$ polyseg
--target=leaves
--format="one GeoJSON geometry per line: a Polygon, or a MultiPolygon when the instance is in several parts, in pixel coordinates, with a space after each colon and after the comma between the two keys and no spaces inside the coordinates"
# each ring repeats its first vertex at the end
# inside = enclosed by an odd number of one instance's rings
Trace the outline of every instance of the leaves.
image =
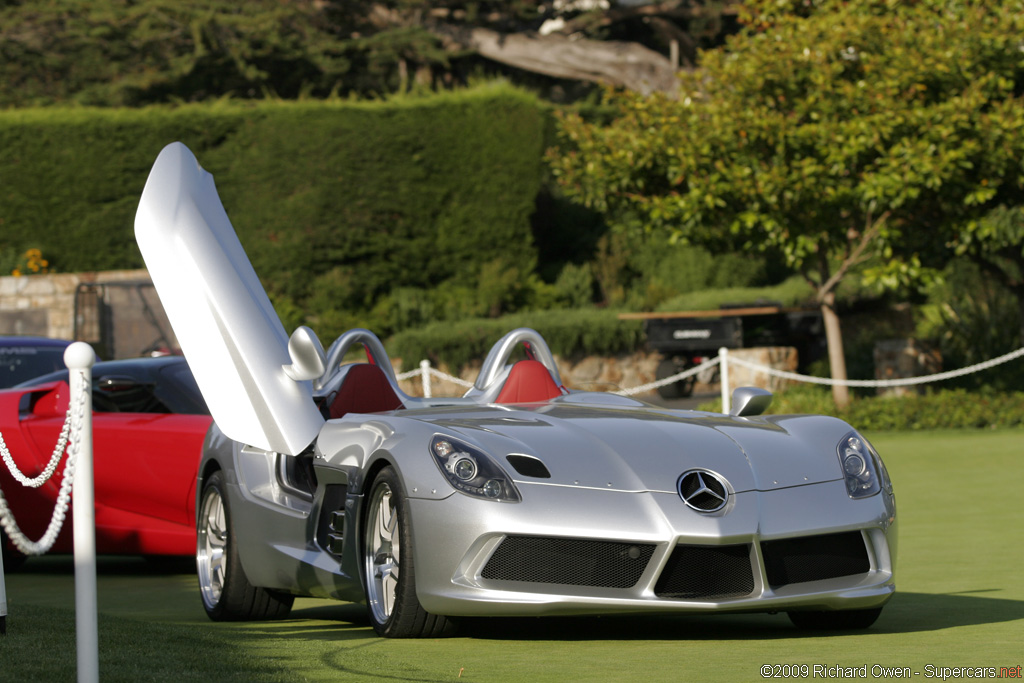
{"type": "Polygon", "coordinates": [[[924,253],[934,254],[935,246],[998,203],[1019,203],[1022,196],[1024,57],[1024,9],[1018,0],[995,7],[973,2],[890,3],[873,0],[788,4],[756,1],[747,30],[729,39],[727,47],[703,54],[703,70],[683,76],[681,100],[608,91],[605,99],[619,114],[610,125],[598,125],[569,114],[559,120],[562,147],[548,157],[566,193],[589,206],[616,213],[642,213],[651,228],[715,248],[778,247],[795,269],[821,270],[819,254],[849,259],[866,222],[886,211],[890,217],[870,251],[903,275],[876,278],[891,285],[906,281],[924,253]]]}

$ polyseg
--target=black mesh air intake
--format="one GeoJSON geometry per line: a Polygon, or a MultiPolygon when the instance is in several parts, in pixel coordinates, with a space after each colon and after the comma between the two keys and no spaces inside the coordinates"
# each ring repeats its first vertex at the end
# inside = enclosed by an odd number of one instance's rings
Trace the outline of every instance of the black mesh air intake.
{"type": "Polygon", "coordinates": [[[861,531],[761,542],[768,583],[773,589],[790,584],[868,573],[870,564],[861,531]]]}
{"type": "Polygon", "coordinates": [[[716,599],[749,595],[754,590],[754,584],[749,545],[710,546],[678,545],[673,552],[655,587],[657,597],[675,599],[716,599]]]}
{"type": "Polygon", "coordinates": [[[606,541],[520,536],[509,536],[503,540],[482,571],[482,578],[490,580],[529,582],[607,588],[629,588],[637,584],[653,554],[654,546],[606,541]]]}

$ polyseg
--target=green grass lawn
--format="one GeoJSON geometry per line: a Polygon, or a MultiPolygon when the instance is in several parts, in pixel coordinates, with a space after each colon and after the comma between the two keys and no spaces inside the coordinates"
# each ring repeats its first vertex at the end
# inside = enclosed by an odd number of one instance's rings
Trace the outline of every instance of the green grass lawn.
{"type": "MultiPolygon", "coordinates": [[[[886,461],[897,489],[900,526],[897,593],[873,628],[863,632],[821,636],[796,631],[784,615],[730,615],[698,617],[497,620],[468,622],[459,638],[433,640],[387,641],[376,637],[365,621],[362,606],[300,598],[290,619],[279,622],[215,624],[206,620],[192,574],[184,567],[155,567],[135,558],[103,558],[99,568],[100,675],[103,681],[563,681],[567,680],[758,681],[762,664],[799,664],[855,667],[878,665],[909,668],[928,679],[928,667],[1017,666],[1024,660],[1024,504],[1024,431],[875,434],[872,439],[886,461]]],[[[0,681],[71,681],[75,679],[73,571],[70,558],[50,557],[30,560],[22,572],[8,575],[8,635],[0,640],[0,681]]]]}

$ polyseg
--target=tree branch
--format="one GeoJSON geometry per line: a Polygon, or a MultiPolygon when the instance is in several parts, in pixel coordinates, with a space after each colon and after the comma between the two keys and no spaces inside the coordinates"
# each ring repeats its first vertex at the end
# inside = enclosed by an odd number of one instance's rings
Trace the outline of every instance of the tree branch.
{"type": "Polygon", "coordinates": [[[730,1],[720,6],[712,7],[687,1],[671,0],[671,1],[611,9],[601,12],[595,17],[593,13],[587,13],[566,22],[559,32],[567,34],[589,29],[604,27],[627,20],[637,18],[664,17],[688,19],[719,15],[737,15],[742,2],[730,1]]]}
{"type": "Polygon", "coordinates": [[[675,40],[681,51],[680,57],[683,65],[687,68],[694,68],[696,65],[698,46],[690,34],[678,27],[675,23],[663,18],[658,17],[651,19],[650,25],[655,34],[667,44],[675,40]]]}
{"type": "Polygon", "coordinates": [[[825,294],[834,289],[852,267],[868,259],[863,255],[866,248],[877,235],[892,212],[886,211],[876,220],[872,220],[869,213],[866,223],[865,229],[859,236],[859,240],[852,251],[843,261],[835,272],[821,287],[819,291],[819,299],[825,294]]]}
{"type": "Polygon", "coordinates": [[[678,89],[678,82],[673,67],[663,55],[636,43],[582,39],[572,40],[560,34],[542,35],[533,32],[508,34],[482,28],[459,27],[447,24],[436,24],[427,27],[445,42],[446,48],[460,50],[471,49],[486,58],[524,70],[560,78],[605,83],[645,94],[660,92],[674,96],[678,89]]]}

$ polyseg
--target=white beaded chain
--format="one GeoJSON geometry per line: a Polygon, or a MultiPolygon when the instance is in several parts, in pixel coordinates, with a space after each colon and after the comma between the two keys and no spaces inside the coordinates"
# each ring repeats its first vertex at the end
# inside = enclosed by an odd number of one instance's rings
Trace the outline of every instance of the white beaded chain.
{"type": "Polygon", "coordinates": [[[58,441],[47,466],[42,473],[31,479],[22,473],[14,461],[1,433],[0,436],[0,455],[14,478],[25,486],[37,488],[47,481],[52,475],[65,451],[70,433],[72,411],[69,407],[58,441]]]}
{"type": "Polygon", "coordinates": [[[17,525],[0,488],[0,524],[7,536],[21,553],[28,555],[40,555],[45,553],[51,548],[57,537],[65,519],[70,502],[77,456],[80,451],[82,427],[85,416],[85,397],[90,388],[85,386],[85,375],[80,373],[79,385],[82,389],[73,408],[69,406],[66,421],[49,464],[42,474],[32,480],[25,477],[16,466],[0,435],[0,443],[4,461],[15,477],[27,486],[37,487],[47,480],[54,472],[66,448],[68,456],[66,460],[56,504],[49,525],[40,540],[35,542],[25,536],[17,525]],[[70,447],[66,446],[70,440],[70,447]]]}

